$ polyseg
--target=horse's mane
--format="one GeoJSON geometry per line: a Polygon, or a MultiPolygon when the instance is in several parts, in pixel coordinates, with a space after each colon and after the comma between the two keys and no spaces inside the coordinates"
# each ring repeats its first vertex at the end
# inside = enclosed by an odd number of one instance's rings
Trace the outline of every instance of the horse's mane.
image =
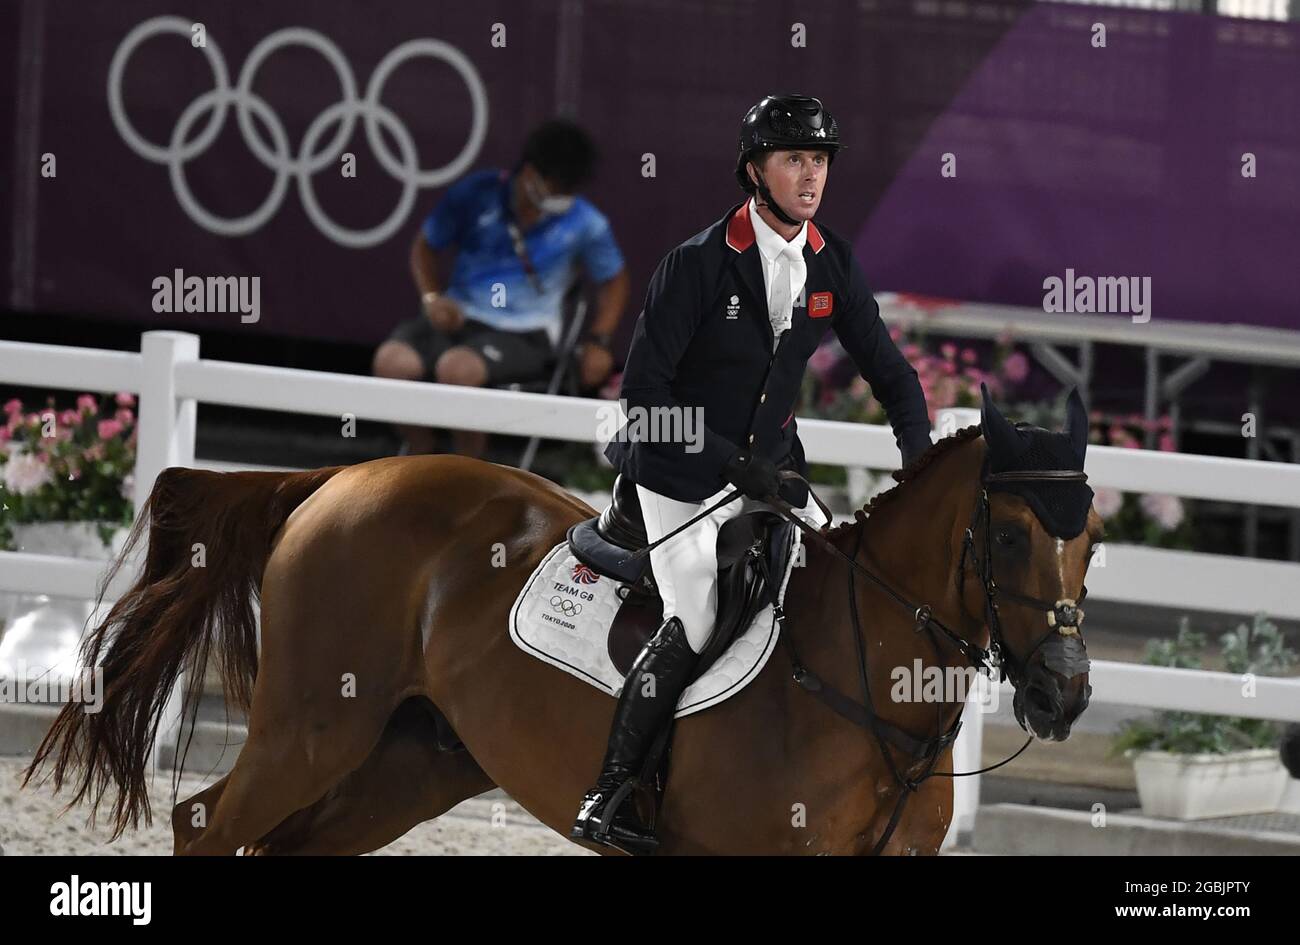
{"type": "Polygon", "coordinates": [[[983,428],[977,424],[962,429],[936,442],[909,464],[892,474],[899,484],[871,498],[862,508],[855,511],[853,519],[840,522],[829,529],[826,537],[833,539],[856,527],[878,509],[892,501],[901,493],[905,493],[907,483],[916,479],[941,456],[946,455],[958,446],[979,436],[983,428]]]}

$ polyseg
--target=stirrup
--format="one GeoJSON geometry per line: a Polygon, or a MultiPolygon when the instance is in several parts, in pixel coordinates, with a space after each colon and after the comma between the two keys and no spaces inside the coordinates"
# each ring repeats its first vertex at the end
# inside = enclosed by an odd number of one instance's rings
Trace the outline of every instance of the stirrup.
{"type": "Polygon", "coordinates": [[[632,856],[653,854],[659,845],[659,840],[654,834],[641,825],[634,814],[623,814],[623,807],[638,786],[636,778],[629,778],[605,801],[596,803],[602,807],[598,816],[581,818],[571,829],[570,838],[612,848],[632,856]]]}

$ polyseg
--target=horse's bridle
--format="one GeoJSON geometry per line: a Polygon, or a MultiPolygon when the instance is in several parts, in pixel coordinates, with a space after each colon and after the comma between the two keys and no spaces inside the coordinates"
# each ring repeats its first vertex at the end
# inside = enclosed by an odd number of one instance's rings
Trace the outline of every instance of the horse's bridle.
{"type": "MultiPolygon", "coordinates": [[[[1029,660],[1053,634],[1077,635],[1084,615],[1074,600],[1064,599],[1051,603],[1016,590],[1000,588],[994,580],[991,539],[991,509],[988,494],[988,485],[1015,481],[1086,482],[1087,474],[1078,470],[1052,470],[991,473],[983,469],[969,524],[966,528],[956,577],[962,601],[968,556],[984,590],[984,619],[991,635],[988,650],[962,637],[934,614],[930,605],[911,602],[887,581],[856,561],[862,538],[859,529],[851,557],[798,516],[789,504],[778,497],[768,501],[779,513],[848,564],[850,613],[863,699],[861,704],[843,695],[802,664],[798,654],[764,556],[757,556],[757,564],[767,580],[776,617],[791,658],[794,682],[846,719],[873,733],[894,779],[902,789],[890,820],[871,852],[876,856],[884,849],[897,825],[907,798],[932,776],[960,777],[978,775],[998,768],[1017,758],[1032,742],[1032,735],[1014,754],[996,764],[975,771],[958,773],[933,771],[942,752],[955,741],[961,727],[961,711],[943,734],[921,740],[877,715],[871,697],[866,654],[858,612],[854,572],[860,572],[914,617],[914,632],[926,631],[941,663],[937,631],[974,667],[999,671],[999,681],[1009,678],[1018,691],[1024,682],[1029,660]],[[1049,629],[1020,661],[1016,659],[1005,642],[997,603],[999,595],[1013,602],[1045,611],[1049,629]],[[899,768],[885,744],[886,739],[913,758],[906,771],[922,766],[918,775],[912,778],[899,768]],[[982,531],[982,560],[976,536],[982,531]]],[[[805,479],[794,470],[782,470],[779,477],[802,482],[829,522],[833,516],[805,479]]],[[[939,703],[939,725],[943,727],[943,703],[939,703]]],[[[1087,596],[1085,587],[1078,600],[1087,596]]]]}
{"type": "Polygon", "coordinates": [[[1018,690],[1021,686],[1029,661],[1041,646],[1056,633],[1066,636],[1078,635],[1084,614],[1078,605],[1086,596],[1086,585],[1082,590],[1079,599],[1064,598],[1052,603],[1022,592],[998,587],[992,572],[991,508],[988,495],[988,487],[990,483],[1035,481],[1054,482],[1087,482],[1086,472],[1072,470],[1046,470],[984,473],[981,478],[981,487],[972,511],[972,519],[964,534],[957,575],[959,593],[964,600],[964,585],[968,555],[972,559],[975,571],[984,587],[985,621],[990,631],[989,655],[994,659],[1003,679],[1009,678],[1018,690]],[[1045,612],[1049,629],[1021,660],[1016,659],[1005,642],[997,601],[999,593],[1010,600],[1045,612]],[[982,527],[984,560],[976,551],[976,532],[982,527]]]}

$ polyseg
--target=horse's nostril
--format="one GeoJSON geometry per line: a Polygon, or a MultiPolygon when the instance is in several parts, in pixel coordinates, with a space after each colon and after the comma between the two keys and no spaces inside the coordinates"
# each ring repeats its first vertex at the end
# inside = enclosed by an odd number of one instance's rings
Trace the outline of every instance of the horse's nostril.
{"type": "Polygon", "coordinates": [[[1027,699],[1033,708],[1042,713],[1049,714],[1053,711],[1051,701],[1047,693],[1041,688],[1035,686],[1029,688],[1026,694],[1027,699]]]}

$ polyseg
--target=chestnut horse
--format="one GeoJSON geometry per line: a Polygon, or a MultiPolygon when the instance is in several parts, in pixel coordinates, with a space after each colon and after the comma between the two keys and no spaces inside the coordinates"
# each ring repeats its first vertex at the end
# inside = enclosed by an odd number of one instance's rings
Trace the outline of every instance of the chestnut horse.
{"type": "MultiPolygon", "coordinates": [[[[248,737],[231,772],[173,809],[174,849],[179,854],[361,853],[377,849],[462,801],[499,786],[546,825],[564,835],[599,765],[616,700],[523,652],[509,638],[506,618],[517,593],[543,556],[594,510],[536,474],[465,458],[441,455],[399,457],[299,473],[210,472],[170,467],[159,477],[117,566],[146,531],[149,545],[141,576],[85,641],[82,658],[105,669],[104,705],[96,715],[67,704],[41,745],[26,778],[52,763],[56,790],[68,781],[95,812],[110,794],[115,835],[151,816],[146,788],[150,748],[178,673],[189,672],[191,709],[211,654],[220,659],[228,702],[248,711],[248,737]],[[439,714],[464,745],[453,748],[439,714]],[[260,598],[260,639],[253,608],[260,598]]],[[[728,701],[678,721],[674,731],[668,787],[657,822],[662,854],[856,854],[874,850],[904,790],[892,769],[916,777],[914,761],[834,712],[791,680],[792,654],[842,694],[862,691],[857,648],[863,649],[876,714],[922,740],[949,730],[963,704],[889,700],[893,668],[965,663],[952,641],[914,632],[913,619],[873,581],[848,579],[849,566],[828,547],[806,540],[806,556],[787,585],[785,634],[798,650],[777,648],[754,681],[728,701]],[[850,620],[850,593],[863,627],[850,620]]],[[[984,442],[975,426],[943,440],[897,476],[902,482],[822,537],[976,646],[990,644],[981,581],[959,580],[964,535],[980,497],[984,442]]],[[[1024,500],[990,495],[988,528],[1015,528],[1028,539],[1020,552],[996,558],[999,583],[1048,600],[1079,597],[1099,522],[1094,511],[1083,534],[1063,544],[1047,535],[1024,500]]],[[[1041,665],[1044,616],[1030,606],[1004,602],[1001,627],[1007,652],[1024,656],[1038,695],[1022,704],[1032,728],[1044,738],[1062,738],[1087,701],[1087,673],[1066,679],[1041,665]]],[[[921,779],[881,852],[934,855],[946,835],[953,805],[950,778],[921,779]]],[[[932,762],[937,772],[952,771],[947,749],[932,762]]]]}

